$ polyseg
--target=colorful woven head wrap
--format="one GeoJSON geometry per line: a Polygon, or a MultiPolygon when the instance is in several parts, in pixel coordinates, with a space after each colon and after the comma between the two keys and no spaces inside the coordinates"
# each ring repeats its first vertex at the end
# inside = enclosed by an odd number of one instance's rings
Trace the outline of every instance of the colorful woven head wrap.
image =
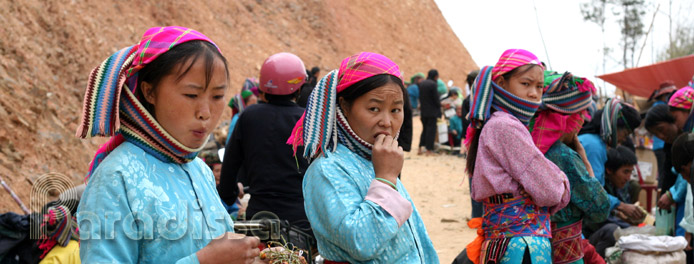
{"type": "Polygon", "coordinates": [[[529,64],[542,65],[540,60],[532,53],[526,50],[520,49],[510,49],[505,51],[504,51],[498,61],[495,65],[492,71],[492,80],[495,81],[500,76],[506,73],[511,71],[516,68],[529,64]]]}
{"type": "Polygon", "coordinates": [[[337,94],[358,82],[376,75],[387,74],[402,78],[398,65],[383,55],[369,52],[362,52],[342,60],[339,70],[331,71],[321,79],[309,97],[305,112],[294,128],[287,143],[293,146],[295,154],[299,146],[305,146],[303,157],[312,158],[335,151],[338,142],[344,145],[354,152],[366,159],[370,159],[372,145],[360,138],[352,131],[337,102],[337,94]]]}
{"type": "Polygon", "coordinates": [[[671,97],[668,102],[668,106],[678,108],[685,110],[691,110],[694,103],[694,89],[691,87],[685,86],[674,93],[671,97]]]}
{"type": "Polygon", "coordinates": [[[253,88],[258,89],[258,81],[254,78],[247,78],[244,82],[242,87],[242,91],[234,96],[229,102],[228,106],[232,109],[232,116],[240,113],[244,111],[246,107],[245,100],[249,97],[254,94],[251,90],[253,88]]]}
{"type": "MultiPolygon", "coordinates": [[[[601,122],[601,137],[605,143],[609,143],[612,147],[616,147],[618,143],[617,140],[617,125],[620,117],[623,118],[621,114],[622,106],[621,101],[616,98],[612,98],[607,101],[602,113],[601,122]]],[[[625,120],[624,123],[628,124],[625,120]]]]}
{"type": "Polygon", "coordinates": [[[469,116],[471,123],[467,130],[466,143],[464,144],[469,145],[477,130],[481,128],[484,123],[490,117],[492,107],[496,110],[512,114],[521,122],[527,126],[529,121],[542,102],[534,102],[526,100],[512,94],[496,84],[495,82],[498,77],[519,67],[530,64],[542,67],[541,63],[537,57],[528,51],[520,49],[511,49],[504,52],[494,67],[488,66],[483,67],[473,84],[470,101],[470,111],[469,116]]]}
{"type": "Polygon", "coordinates": [[[259,86],[259,82],[256,78],[252,77],[248,77],[250,78],[246,78],[242,87],[242,91],[249,90],[249,91],[256,87],[256,90],[259,86]]]}
{"type": "Polygon", "coordinates": [[[40,227],[40,235],[38,242],[38,248],[42,250],[41,259],[57,244],[65,248],[71,239],[79,241],[78,223],[75,216],[72,215],[69,207],[64,205],[53,205],[46,208],[46,212],[41,220],[40,227]]]}
{"type": "Polygon", "coordinates": [[[693,108],[694,100],[694,88],[689,86],[685,86],[674,93],[671,97],[668,103],[668,106],[685,110],[686,111],[690,111],[690,113],[683,129],[686,132],[693,132],[694,126],[694,112],[692,112],[693,108]]]}
{"type": "Polygon", "coordinates": [[[165,162],[186,163],[195,158],[199,149],[191,149],[180,143],[165,131],[156,120],[143,106],[135,95],[138,75],[138,71],[154,60],[159,56],[179,44],[194,40],[206,41],[214,44],[210,39],[195,30],[174,26],[168,27],[157,27],[147,30],[138,44],[118,51],[103,62],[90,73],[88,84],[85,94],[81,123],[77,130],[77,136],[83,138],[98,136],[113,136],[110,140],[99,149],[91,163],[87,178],[91,175],[100,162],[114,149],[126,140],[140,147],[150,154],[165,162]]]}
{"type": "Polygon", "coordinates": [[[584,120],[590,118],[588,109],[592,103],[592,96],[596,91],[594,85],[587,79],[574,77],[567,72],[562,75],[553,75],[554,79],[550,83],[545,89],[543,96],[543,102],[542,109],[536,115],[531,122],[530,128],[534,143],[545,154],[549,149],[562,135],[580,130],[584,120]]]}

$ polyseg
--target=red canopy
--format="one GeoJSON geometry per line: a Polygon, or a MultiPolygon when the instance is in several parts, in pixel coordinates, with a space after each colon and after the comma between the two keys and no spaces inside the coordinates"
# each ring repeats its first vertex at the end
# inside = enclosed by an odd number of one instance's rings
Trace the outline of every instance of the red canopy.
{"type": "Polygon", "coordinates": [[[614,85],[618,88],[623,90],[631,94],[643,97],[648,98],[654,90],[658,89],[661,83],[668,80],[674,82],[677,88],[685,87],[689,81],[691,81],[694,74],[694,55],[682,57],[646,66],[624,70],[624,71],[597,76],[605,81],[614,85]]]}

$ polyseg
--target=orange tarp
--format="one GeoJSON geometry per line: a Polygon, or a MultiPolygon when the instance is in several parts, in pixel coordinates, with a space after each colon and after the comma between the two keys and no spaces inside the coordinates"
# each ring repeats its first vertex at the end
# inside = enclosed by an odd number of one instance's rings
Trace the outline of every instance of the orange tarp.
{"type": "Polygon", "coordinates": [[[605,81],[614,85],[618,88],[623,90],[631,94],[647,98],[651,95],[652,92],[658,88],[661,83],[668,80],[674,82],[677,88],[685,87],[689,81],[691,81],[694,74],[694,55],[691,55],[646,66],[624,70],[624,71],[597,76],[605,81]]]}

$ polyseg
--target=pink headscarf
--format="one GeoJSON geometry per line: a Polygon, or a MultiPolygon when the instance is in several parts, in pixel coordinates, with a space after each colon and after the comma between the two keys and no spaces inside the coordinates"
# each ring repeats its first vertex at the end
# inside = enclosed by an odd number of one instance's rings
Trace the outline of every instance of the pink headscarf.
{"type": "Polygon", "coordinates": [[[674,93],[669,100],[668,103],[669,106],[678,108],[686,110],[691,110],[694,103],[694,89],[691,87],[685,86],[674,93]]]}
{"type": "Polygon", "coordinates": [[[504,51],[494,67],[492,71],[492,80],[495,81],[498,77],[519,67],[524,65],[531,64],[542,65],[541,61],[535,55],[530,52],[526,50],[520,49],[509,49],[504,51]]]}
{"type": "Polygon", "coordinates": [[[295,154],[299,146],[305,146],[304,156],[311,158],[328,150],[333,151],[337,143],[337,115],[335,111],[339,111],[337,104],[337,94],[358,82],[376,75],[386,74],[395,76],[403,80],[399,66],[383,55],[369,52],[362,52],[344,59],[341,63],[339,70],[333,70],[322,78],[314,89],[309,98],[305,112],[295,126],[286,144],[292,144],[295,154]]]}

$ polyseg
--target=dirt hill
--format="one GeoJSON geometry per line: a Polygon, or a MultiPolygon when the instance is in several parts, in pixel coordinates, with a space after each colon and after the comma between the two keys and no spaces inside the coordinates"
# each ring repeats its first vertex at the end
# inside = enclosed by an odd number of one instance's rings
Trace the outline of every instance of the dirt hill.
{"type": "MultiPolygon", "coordinates": [[[[93,1],[71,0],[48,1],[30,0],[16,1],[0,0],[0,21],[4,22],[0,30],[0,150],[0,175],[28,206],[30,199],[31,180],[48,173],[61,173],[76,183],[81,182],[93,153],[105,139],[80,140],[74,136],[79,118],[83,96],[89,71],[114,51],[137,42],[147,28],[155,26],[176,25],[191,27],[207,35],[218,44],[230,63],[232,94],[238,92],[244,79],[249,76],[257,76],[262,61],[269,55],[283,51],[295,53],[303,59],[307,67],[320,66],[323,74],[339,66],[341,59],[360,51],[371,51],[384,54],[398,63],[408,78],[416,72],[423,72],[437,67],[443,80],[453,79],[456,85],[464,84],[466,74],[477,67],[464,47],[446,22],[433,0],[391,0],[376,2],[365,0],[340,1],[298,0],[281,1],[277,0],[212,1],[194,0],[159,3],[155,1],[93,1]]],[[[0,191],[0,212],[21,211],[6,191],[0,191]]]]}

